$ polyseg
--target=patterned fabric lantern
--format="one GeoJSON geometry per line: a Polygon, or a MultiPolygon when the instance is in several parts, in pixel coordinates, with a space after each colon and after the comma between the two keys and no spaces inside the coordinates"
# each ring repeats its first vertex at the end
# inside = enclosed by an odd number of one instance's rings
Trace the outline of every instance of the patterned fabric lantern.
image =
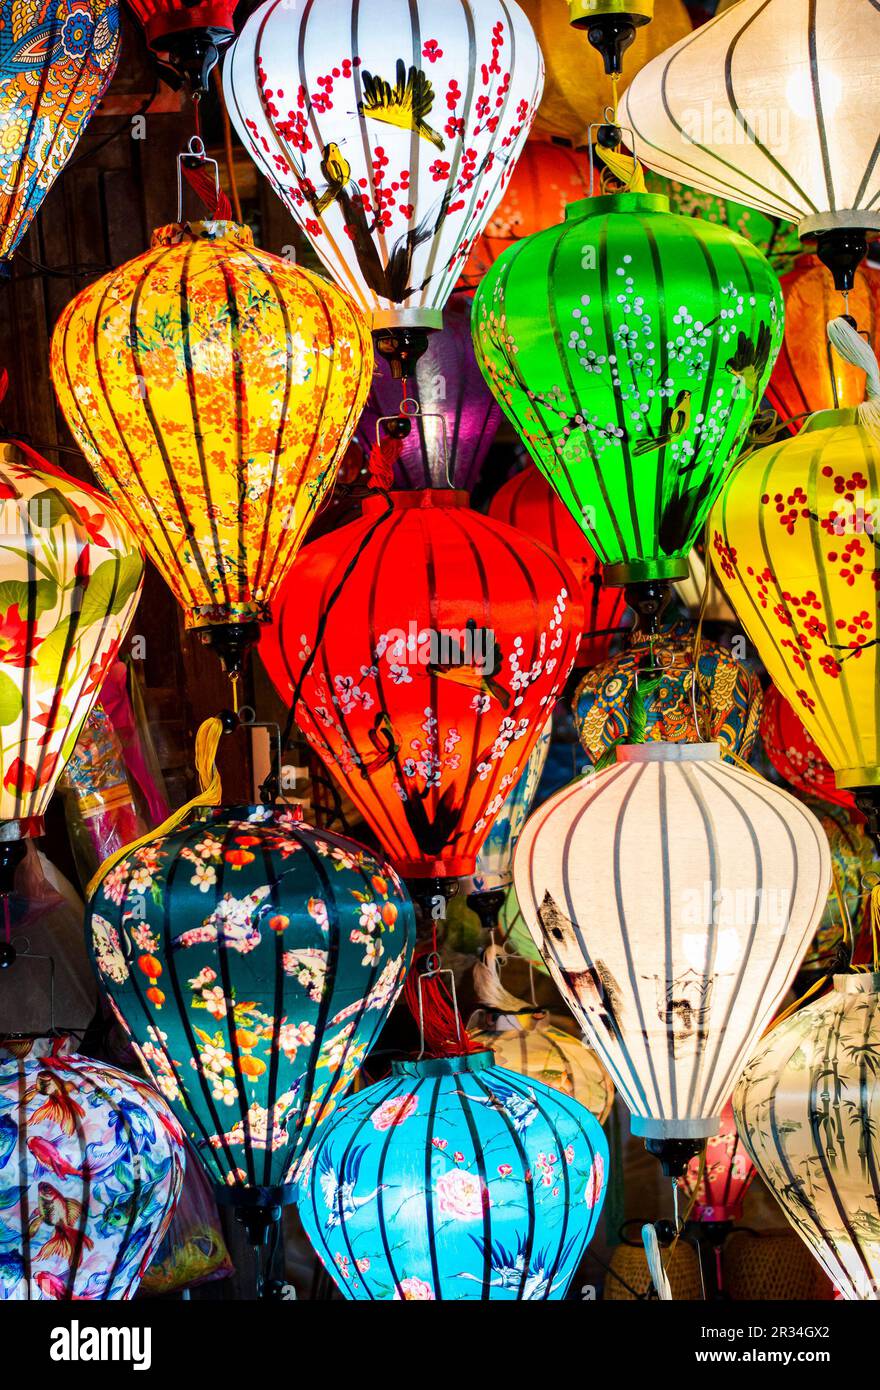
{"type": "Polygon", "coordinates": [[[225,60],[224,80],[231,116],[243,143],[314,246],[333,278],[350,292],[377,329],[440,329],[443,307],[514,166],[532,122],[543,87],[543,61],[530,26],[514,0],[464,0],[454,5],[426,5],[418,0],[319,0],[297,7],[268,0],[248,20],[225,60]]]}
{"type": "Polygon", "coordinates": [[[719,1132],[707,1141],[704,1166],[699,1155],[692,1158],[684,1175],[677,1182],[687,1200],[694,1198],[690,1219],[704,1223],[726,1223],[742,1220],[744,1199],[755,1175],[755,1169],[738,1135],[732,1106],[729,1101],[722,1112],[719,1132]]]}
{"type": "Polygon", "coordinates": [[[868,500],[880,496],[880,445],[869,429],[856,423],[854,411],[813,415],[798,435],[752,454],[731,477],[711,516],[712,556],[730,600],[776,686],[794,708],[834,770],[838,789],[872,787],[880,783],[880,710],[876,698],[878,679],[877,613],[878,589],[868,500]]]}
{"type": "Polygon", "coordinates": [[[395,1063],[390,1079],[367,1088],[341,1106],[307,1156],[309,1171],[302,1177],[299,1213],[316,1253],[348,1300],[424,1300],[537,1301],[562,1299],[599,1219],[604,1193],[608,1150],[602,1130],[591,1113],[558,1091],[497,1066],[491,1051],[464,1056],[395,1063]]]}
{"type": "MultiPolygon", "coordinates": [[[[585,39],[570,27],[568,9],[562,0],[520,0],[532,25],[548,65],[543,97],[535,124],[536,133],[564,138],[579,146],[586,143],[588,125],[601,120],[612,95],[610,80],[604,75],[601,58],[589,48],[585,39]]],[[[683,0],[659,0],[651,23],[637,28],[635,40],[624,56],[624,75],[620,90],[644,64],[692,30],[692,26],[683,0]]]]}
{"type": "Polygon", "coordinates": [[[719,745],[648,743],[617,748],[617,765],[566,787],[532,813],[514,854],[514,879],[523,914],[556,983],[609,1072],[631,1115],[632,1128],[674,1173],[673,1162],[719,1131],[721,1111],[749,1051],[786,991],[823,912],[830,879],[830,850],[820,824],[797,800],[756,776],[721,761],[719,745]]]}
{"type": "Polygon", "coordinates": [[[142,1080],[107,1064],[73,1054],[68,1040],[56,1038],[0,1044],[0,1197],[2,1248],[0,1255],[0,1301],[132,1299],[168,1225],[183,1182],[185,1155],[183,1134],[165,1102],[142,1080]]]}
{"type": "Polygon", "coordinates": [[[373,355],[364,324],[347,297],[323,280],[254,247],[249,229],[221,221],[168,226],[154,233],[152,249],[87,287],[64,311],[53,335],[51,361],[54,385],[69,425],[100,481],[119,506],[184,609],[188,627],[201,629],[235,670],[243,648],[269,618],[269,604],[333,478],[365,401],[373,355]]]}
{"type": "Polygon", "coordinates": [[[115,506],[93,487],[72,478],[21,444],[0,443],[0,507],[4,520],[0,542],[0,842],[40,834],[46,806],[133,617],[142,582],[143,561],[135,541],[115,506]]]}
{"type": "Polygon", "coordinates": [[[839,967],[841,949],[846,945],[849,952],[861,942],[862,906],[869,899],[868,884],[880,881],[876,852],[858,819],[853,819],[845,808],[806,797],[805,801],[822,825],[829,842],[834,877],[825,910],[813,941],[801,963],[801,972],[828,973],[839,967]]]}
{"type": "Polygon", "coordinates": [[[119,49],[119,5],[111,0],[48,0],[40,5],[14,0],[0,0],[0,269],[9,260],[39,208],[46,193],[68,161],[114,73],[119,49]]]}
{"type": "Polygon", "coordinates": [[[601,563],[586,537],[556,493],[538,469],[528,466],[505,483],[493,497],[487,513],[498,520],[510,524],[562,556],[578,580],[583,596],[585,619],[577,660],[578,666],[592,666],[607,656],[615,631],[622,628],[626,604],[620,589],[603,585],[601,563]]]}
{"type": "Polygon", "coordinates": [[[591,187],[587,155],[551,141],[531,139],[525,145],[502,198],[476,243],[463,271],[461,286],[473,290],[504,250],[524,238],[564,221],[567,204],[599,191],[598,176],[591,187]]]}
{"type": "MultiPolygon", "coordinates": [[[[788,422],[792,433],[798,433],[803,416],[817,411],[857,406],[865,397],[865,373],[841,357],[829,343],[826,334],[826,324],[841,311],[841,298],[835,291],[832,278],[817,256],[804,254],[781,280],[785,304],[785,333],[782,347],[767,386],[767,399],[783,422],[788,422]]],[[[856,272],[846,311],[854,317],[875,352],[880,346],[880,270],[865,262],[856,272]]]]}
{"type": "MultiPolygon", "coordinates": [[[[503,416],[486,386],[475,360],[470,328],[471,304],[464,296],[456,295],[446,308],[443,330],[431,336],[426,353],[420,358],[407,384],[409,396],[417,401],[423,414],[413,416],[409,435],[402,443],[402,451],[394,466],[394,486],[401,488],[453,487],[471,492],[503,416]]],[[[371,391],[357,433],[367,453],[377,444],[377,424],[382,417],[396,417],[401,408],[401,383],[392,376],[391,370],[382,360],[378,361],[371,391]]],[[[384,433],[384,426],[380,426],[380,439],[384,433]]]]}
{"type": "Polygon", "coordinates": [[[789,271],[803,250],[796,229],[786,217],[770,216],[744,204],[717,197],[676,181],[661,177],[648,170],[643,170],[647,191],[665,194],[669,198],[671,210],[680,215],[696,217],[728,227],[756,246],[765,256],[778,274],[789,271]]]}
{"type": "Polygon", "coordinates": [[[355,1075],[398,994],[410,958],[414,929],[413,907],[393,871],[355,841],[313,830],[283,807],[226,807],[193,811],[178,827],[152,840],[115,865],[93,893],[88,911],[91,947],[98,973],[146,1068],[178,1116],[220,1195],[259,1224],[280,1205],[291,1166],[355,1075]]]}
{"type": "Polygon", "coordinates": [[[789,703],[772,683],[765,692],[760,728],[760,737],[764,751],[770,763],[779,775],[797,791],[851,811],[856,810],[852,793],[836,788],[834,772],[821,750],[789,703]]]}
{"type": "Polygon", "coordinates": [[[493,822],[492,826],[477,855],[474,875],[462,879],[461,891],[467,894],[483,894],[506,888],[512,881],[512,863],[514,848],[533,804],[547,759],[552,735],[552,719],[547,721],[530,755],[523,771],[509,793],[493,822]]]}
{"type": "Polygon", "coordinates": [[[622,585],[686,577],[689,552],[759,402],[782,335],[781,295],[769,265],[757,250],[726,228],[669,214],[667,200],[659,195],[620,193],[569,205],[565,224],[522,241],[501,256],[475,292],[474,334],[478,360],[492,389],[532,455],[604,562],[606,582],[622,585]]]}
{"type": "Polygon", "coordinates": [[[471,1028],[471,1038],[494,1054],[497,1065],[570,1096],[594,1115],[601,1125],[606,1120],[613,1106],[614,1090],[610,1077],[596,1054],[580,1040],[556,1025],[545,1015],[500,1016],[494,1026],[471,1028]]]}
{"type": "Polygon", "coordinates": [[[703,639],[700,644],[696,696],[694,690],[694,628],[689,622],[677,622],[653,638],[639,631],[633,633],[626,649],[587,672],[576,691],[572,706],[580,740],[590,762],[596,765],[615,744],[636,739],[679,742],[706,735],[720,744],[723,758],[734,753],[747,762],[757,736],[762,706],[762,689],[757,675],[716,643],[703,639]],[[695,703],[700,729],[695,728],[695,703]]]}
{"type": "Polygon", "coordinates": [[[508,794],[523,771],[573,663],[582,615],[572,576],[561,560],[530,539],[469,509],[464,492],[429,491],[392,494],[390,511],[384,498],[370,499],[360,520],[306,547],[282,590],[260,652],[278,692],[286,702],[299,690],[296,719],[313,748],[343,785],[401,874],[415,879],[473,874],[478,850],[508,794]],[[329,601],[345,576],[335,603],[329,601]]]}
{"type": "Polygon", "coordinates": [[[775,1027],[753,1052],[732,1098],[737,1126],[756,1167],[788,1219],[846,1300],[877,1301],[880,1281],[880,1210],[876,1177],[880,1153],[880,974],[835,975],[834,988],[775,1027]]]}
{"type": "Polygon", "coordinates": [[[129,6],[141,23],[149,48],[181,75],[189,77],[197,91],[205,91],[210,74],[218,60],[220,48],[229,43],[234,36],[234,16],[237,0],[128,0],[129,6]]]}

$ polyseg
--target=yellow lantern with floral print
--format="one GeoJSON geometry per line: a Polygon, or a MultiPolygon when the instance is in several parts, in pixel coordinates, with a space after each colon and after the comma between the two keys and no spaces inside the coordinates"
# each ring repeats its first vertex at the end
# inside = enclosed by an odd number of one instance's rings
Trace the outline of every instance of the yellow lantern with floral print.
{"type": "Polygon", "coordinates": [[[168,226],[154,233],[152,248],[89,286],[63,311],[52,340],[51,367],[57,395],[72,430],[102,484],[118,504],[185,611],[187,627],[201,630],[233,673],[240,669],[242,653],[269,619],[269,605],[333,479],[365,402],[374,363],[367,325],[346,294],[319,277],[254,247],[250,230],[233,222],[213,221],[168,226]]]}

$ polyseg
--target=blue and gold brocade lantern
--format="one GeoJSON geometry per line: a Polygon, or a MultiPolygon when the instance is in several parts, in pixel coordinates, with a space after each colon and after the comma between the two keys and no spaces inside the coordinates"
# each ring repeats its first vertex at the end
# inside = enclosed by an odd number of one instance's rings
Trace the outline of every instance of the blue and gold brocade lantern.
{"type": "Polygon", "coordinates": [[[596,1227],[604,1196],[608,1149],[599,1121],[578,1103],[548,1086],[497,1066],[491,1051],[395,1063],[391,1077],[360,1092],[340,1106],[308,1153],[299,1200],[299,1214],[315,1250],[347,1299],[359,1301],[414,1300],[540,1301],[562,1299],[596,1227]]]}

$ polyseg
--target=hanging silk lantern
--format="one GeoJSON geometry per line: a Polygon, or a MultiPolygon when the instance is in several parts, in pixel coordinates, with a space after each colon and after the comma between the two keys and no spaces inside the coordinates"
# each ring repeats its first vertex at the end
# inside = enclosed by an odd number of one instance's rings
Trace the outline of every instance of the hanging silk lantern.
{"type": "Polygon", "coordinates": [[[543,1301],[562,1299],[599,1220],[609,1151],[600,1126],[590,1112],[556,1090],[497,1066],[491,1051],[467,1055],[395,1063],[389,1079],[368,1087],[342,1105],[307,1154],[309,1169],[300,1182],[299,1214],[315,1251],[347,1299],[356,1301],[419,1300],[543,1301]]]}
{"type": "Polygon", "coordinates": [[[0,1256],[0,1301],[55,1300],[125,1300],[132,1299],[168,1225],[182,1187],[185,1158],[183,1134],[165,1102],[145,1082],[106,1063],[73,1054],[69,1039],[55,1037],[0,1043],[0,1209],[2,1213],[3,1252],[0,1256]]]}
{"type": "Polygon", "coordinates": [[[880,496],[880,446],[870,430],[856,422],[855,411],[815,414],[797,436],[751,454],[730,478],[710,518],[713,559],[726,592],[775,685],[790,704],[833,768],[838,789],[867,789],[855,799],[869,811],[873,790],[880,782],[880,711],[877,706],[878,648],[876,644],[877,586],[873,539],[873,500],[880,496]]]}
{"type": "Polygon", "coordinates": [[[201,93],[207,90],[211,73],[218,60],[220,50],[234,38],[234,16],[237,0],[128,0],[129,6],[140,22],[151,51],[180,78],[187,77],[196,92],[201,93]]]}
{"type": "MultiPolygon", "coordinates": [[[[803,417],[817,411],[857,406],[865,397],[865,372],[838,355],[827,339],[826,324],[843,310],[841,298],[835,291],[832,278],[817,256],[803,255],[781,280],[785,304],[785,333],[781,349],[766,389],[767,400],[793,434],[801,427],[803,417]]],[[[880,271],[866,262],[857,269],[845,311],[852,315],[876,352],[880,346],[880,271]]]]}
{"type": "MultiPolygon", "coordinates": [[[[561,0],[521,0],[522,6],[533,27],[547,64],[544,92],[535,123],[535,132],[545,136],[562,137],[577,145],[585,145],[589,124],[603,121],[605,109],[612,100],[612,87],[599,55],[591,52],[585,39],[570,27],[569,7],[561,0]]],[[[683,0],[661,0],[655,5],[653,21],[636,29],[635,40],[624,54],[622,90],[642,66],[692,30],[692,25],[683,0]]],[[[597,9],[598,5],[581,5],[581,13],[597,9]]],[[[644,9],[644,0],[640,0],[632,8],[644,9]]]]}
{"type": "MultiPolygon", "coordinates": [[[[409,417],[410,428],[394,466],[394,487],[405,489],[452,487],[472,492],[503,415],[486,386],[475,359],[470,328],[471,307],[468,299],[456,294],[447,307],[442,331],[431,335],[427,351],[418,361],[407,385],[409,399],[418,402],[420,412],[409,417]]],[[[368,455],[377,442],[377,425],[381,440],[387,428],[379,421],[391,416],[396,427],[401,406],[401,382],[393,378],[390,367],[380,360],[377,364],[370,394],[357,432],[368,455]]]]}
{"type": "Polygon", "coordinates": [[[880,1276],[880,1207],[876,1180],[880,1099],[876,1062],[880,1049],[880,974],[835,975],[833,989],[777,1025],[754,1049],[733,1096],[737,1127],[758,1170],[786,1216],[846,1300],[877,1301],[880,1276]]]}
{"type": "Polygon", "coordinates": [[[871,0],[851,0],[846,12],[846,32],[842,35],[840,13],[833,5],[804,0],[742,0],[652,60],[634,77],[622,104],[622,124],[632,129],[639,158],[658,173],[724,198],[731,198],[796,223],[801,236],[818,235],[820,255],[850,276],[865,252],[864,228],[880,228],[880,168],[876,156],[876,131],[880,118],[880,14],[871,0]]]}
{"type": "Polygon", "coordinates": [[[426,490],[370,499],[360,520],[305,547],[275,603],[275,623],[261,645],[261,656],[283,701],[299,693],[294,717],[311,745],[346,790],[399,872],[409,879],[472,875],[480,846],[527,763],[573,663],[582,615],[572,576],[561,560],[531,539],[471,510],[464,492],[426,490]]]}
{"type": "Polygon", "coordinates": [[[380,1030],[402,985],[414,938],[413,907],[392,869],[354,841],[312,829],[284,807],[225,807],[192,811],[176,828],[149,841],[113,866],[93,892],[88,911],[90,944],[98,974],[147,1071],[180,1120],[222,1200],[236,1207],[257,1239],[281,1208],[291,1168],[354,1076],[380,1030]]]}
{"type": "Polygon", "coordinates": [[[134,539],[115,506],[94,488],[70,477],[22,444],[0,443],[0,506],[3,516],[0,538],[0,862],[5,864],[13,842],[42,833],[45,809],[132,619],[142,586],[143,560],[134,539]]]}
{"type": "Polygon", "coordinates": [[[457,5],[428,6],[406,0],[315,0],[302,8],[267,1],[249,18],[225,60],[224,81],[231,117],[242,141],[335,279],[371,318],[379,349],[390,357],[412,354],[415,336],[442,327],[442,309],[513,168],[533,120],[543,86],[543,60],[531,28],[514,0],[463,0],[457,5]]]}
{"type": "Polygon", "coordinates": [[[586,672],[571,702],[580,741],[590,763],[596,765],[618,743],[644,740],[676,743],[704,736],[720,743],[723,758],[734,755],[747,762],[758,733],[762,704],[761,684],[757,675],[717,643],[701,638],[697,664],[697,683],[694,691],[694,626],[686,621],[669,624],[655,637],[637,631],[632,634],[625,650],[586,672]]]}
{"type": "Polygon", "coordinates": [[[113,76],[119,52],[119,6],[111,0],[51,0],[38,6],[15,0],[1,0],[0,11],[0,275],[32,221],[50,187],[66,164],[113,76]]]}
{"type": "Polygon", "coordinates": [[[755,1175],[755,1169],[738,1135],[732,1106],[729,1100],[723,1109],[719,1132],[707,1141],[704,1162],[699,1155],[692,1158],[678,1183],[687,1204],[693,1197],[690,1219],[707,1224],[731,1223],[742,1220],[744,1200],[755,1175]]]}
{"type": "Polygon", "coordinates": [[[785,993],[823,912],[830,879],[830,855],[823,829],[801,803],[764,780],[721,761],[719,744],[642,744],[617,747],[617,765],[564,788],[532,814],[521,834],[514,860],[514,882],[524,917],[557,985],[610,1074],[631,1115],[631,1129],[675,1176],[703,1141],[718,1132],[722,1109],[749,1051],[785,993]]]}
{"type": "Polygon", "coordinates": [[[77,442],[184,609],[187,627],[200,630],[233,673],[269,615],[269,604],[332,481],[365,401],[373,359],[366,328],[348,298],[322,279],[254,247],[250,230],[235,223],[217,221],[168,226],[154,233],[152,249],[87,287],[62,313],[52,339],[51,366],[56,393],[77,442]]]}
{"type": "Polygon", "coordinates": [[[834,772],[821,750],[789,703],[772,683],[765,692],[759,735],[768,760],[777,773],[798,792],[819,798],[823,802],[835,805],[851,812],[855,811],[855,802],[852,793],[836,788],[834,772]]]}
{"type": "Polygon", "coordinates": [[[474,247],[462,273],[461,286],[472,291],[504,250],[526,237],[562,222],[569,203],[599,192],[599,179],[595,176],[591,187],[587,155],[551,141],[530,139],[526,143],[510,178],[503,196],[474,247]]]}
{"type": "Polygon", "coordinates": [[[765,256],[778,274],[789,271],[803,250],[796,229],[789,219],[765,214],[755,208],[707,193],[644,169],[643,173],[648,191],[664,194],[669,198],[671,210],[677,214],[699,218],[728,227],[756,246],[765,256]]]}
{"type": "Polygon", "coordinates": [[[603,1125],[613,1106],[614,1090],[610,1077],[596,1054],[580,1040],[554,1024],[547,1015],[500,1016],[492,1027],[490,1018],[479,1019],[485,1026],[469,1028],[472,1039],[493,1054],[497,1065],[569,1096],[589,1111],[603,1125]]]}
{"type": "Polygon", "coordinates": [[[840,968],[841,954],[845,948],[844,962],[852,959],[862,936],[863,907],[870,899],[869,884],[880,881],[880,870],[875,851],[857,816],[855,820],[845,808],[809,797],[803,798],[820,822],[828,839],[832,858],[833,880],[824,912],[815,936],[801,963],[801,972],[826,974],[840,968]]]}
{"type": "Polygon", "coordinates": [[[626,605],[622,590],[603,584],[601,563],[587,538],[566,507],[538,469],[528,466],[504,484],[492,498],[488,510],[489,516],[516,528],[562,556],[577,579],[582,594],[585,619],[577,659],[578,666],[592,666],[606,657],[616,631],[622,629],[626,605]]]}
{"type": "Polygon", "coordinates": [[[515,845],[531,809],[548,756],[552,732],[552,720],[548,720],[531,753],[522,772],[503,803],[477,855],[474,874],[462,880],[461,892],[478,895],[499,892],[512,883],[512,862],[515,845]]]}
{"type": "Polygon", "coordinates": [[[569,205],[565,224],[525,240],[499,258],[477,290],[473,304],[476,354],[488,383],[528,449],[603,561],[605,581],[619,585],[666,583],[687,576],[687,557],[758,405],[783,332],[778,282],[761,254],[728,229],[669,214],[667,200],[659,195],[620,193],[569,205]]]}

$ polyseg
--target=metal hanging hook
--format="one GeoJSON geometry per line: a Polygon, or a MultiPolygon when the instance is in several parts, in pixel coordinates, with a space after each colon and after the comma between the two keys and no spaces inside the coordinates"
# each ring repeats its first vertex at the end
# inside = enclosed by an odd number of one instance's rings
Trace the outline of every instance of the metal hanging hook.
{"type": "Polygon", "coordinates": [[[196,163],[201,166],[212,166],[214,173],[215,195],[215,208],[219,205],[221,193],[219,166],[218,162],[207,155],[204,142],[199,135],[192,135],[189,140],[185,149],[180,152],[177,157],[177,224],[183,223],[183,173],[184,161],[188,160],[196,163]]]}

